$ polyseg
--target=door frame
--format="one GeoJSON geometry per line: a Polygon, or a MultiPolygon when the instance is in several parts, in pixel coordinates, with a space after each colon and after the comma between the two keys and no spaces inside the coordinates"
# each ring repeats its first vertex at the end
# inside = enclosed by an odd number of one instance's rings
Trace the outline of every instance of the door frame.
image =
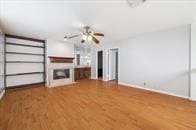
{"type": "Polygon", "coordinates": [[[96,78],[99,79],[98,72],[98,60],[99,62],[98,57],[98,53],[101,52],[102,52],[102,80],[104,80],[104,59],[103,61],[104,55],[104,51],[102,50],[98,50],[96,54],[96,60],[97,58],[96,67],[96,78]]]}
{"type": "Polygon", "coordinates": [[[118,77],[117,82],[119,82],[120,76],[120,61],[119,63],[120,59],[120,48],[118,47],[111,47],[113,48],[108,48],[107,51],[107,55],[108,53],[107,58],[107,81],[111,80],[110,79],[110,51],[116,49],[117,49],[118,55],[118,64],[117,62],[118,66],[118,71],[117,69],[118,73],[118,77]]]}

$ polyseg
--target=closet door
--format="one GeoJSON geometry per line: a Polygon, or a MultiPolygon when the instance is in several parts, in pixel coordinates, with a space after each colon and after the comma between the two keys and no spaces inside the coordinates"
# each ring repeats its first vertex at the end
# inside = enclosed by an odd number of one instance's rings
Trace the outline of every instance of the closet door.
{"type": "Polygon", "coordinates": [[[36,39],[22,37],[10,35],[6,35],[5,42],[5,51],[6,57],[5,55],[6,62],[5,60],[6,66],[6,88],[19,87],[25,87],[29,85],[36,84],[40,84],[45,82],[45,41],[36,39]]]}

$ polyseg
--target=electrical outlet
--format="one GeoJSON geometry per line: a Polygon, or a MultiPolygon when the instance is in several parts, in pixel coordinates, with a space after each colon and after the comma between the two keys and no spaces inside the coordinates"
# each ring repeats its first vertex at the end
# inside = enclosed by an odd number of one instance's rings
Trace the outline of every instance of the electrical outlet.
{"type": "Polygon", "coordinates": [[[146,82],[144,82],[144,86],[146,86],[146,82]]]}

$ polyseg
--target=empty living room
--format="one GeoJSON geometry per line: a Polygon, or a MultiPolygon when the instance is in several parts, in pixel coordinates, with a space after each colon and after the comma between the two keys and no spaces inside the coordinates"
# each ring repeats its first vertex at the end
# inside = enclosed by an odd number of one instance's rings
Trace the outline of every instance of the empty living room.
{"type": "Polygon", "coordinates": [[[196,0],[0,0],[0,130],[196,130],[196,0]]]}

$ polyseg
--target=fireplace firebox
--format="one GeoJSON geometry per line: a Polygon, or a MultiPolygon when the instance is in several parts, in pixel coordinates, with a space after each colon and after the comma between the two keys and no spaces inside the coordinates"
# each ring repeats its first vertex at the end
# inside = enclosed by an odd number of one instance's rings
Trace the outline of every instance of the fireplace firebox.
{"type": "Polygon", "coordinates": [[[70,69],[54,69],[53,72],[53,80],[63,79],[70,78],[70,69]]]}

